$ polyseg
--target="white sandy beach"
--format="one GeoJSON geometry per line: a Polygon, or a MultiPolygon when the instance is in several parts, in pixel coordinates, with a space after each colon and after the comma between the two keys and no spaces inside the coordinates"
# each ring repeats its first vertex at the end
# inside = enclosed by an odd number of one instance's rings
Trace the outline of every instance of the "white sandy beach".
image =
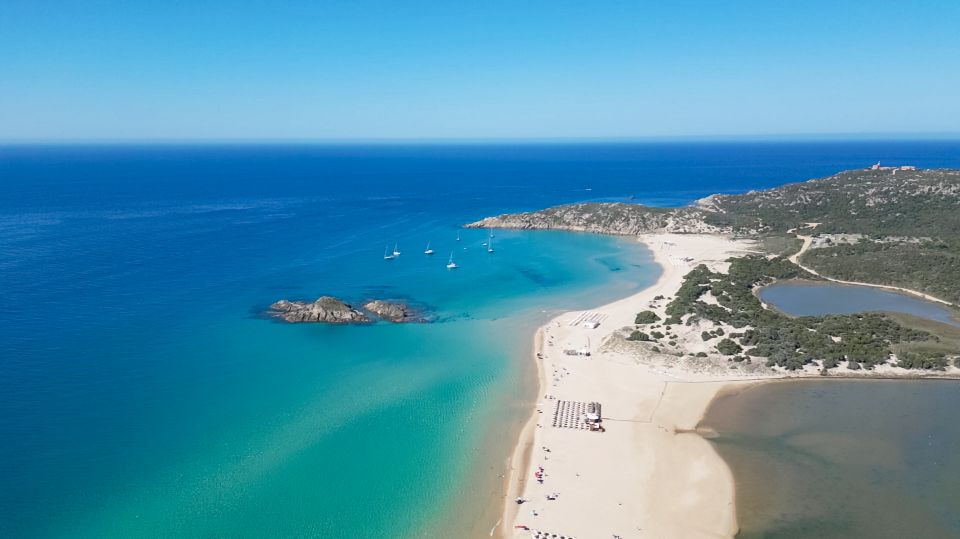
{"type": "Polygon", "coordinates": [[[713,235],[663,235],[641,237],[650,248],[664,271],[655,285],[629,297],[594,310],[606,316],[598,329],[569,324],[581,313],[565,313],[538,330],[535,349],[543,356],[538,362],[540,388],[537,409],[525,428],[512,457],[511,472],[500,531],[504,537],[528,537],[532,533],[516,526],[576,537],[729,537],[736,533],[733,479],[726,465],[700,435],[681,432],[695,428],[713,397],[729,382],[727,373],[715,374],[684,369],[671,372],[654,364],[643,365],[633,356],[604,345],[615,330],[633,324],[636,313],[647,308],[657,295],[670,296],[679,288],[684,274],[699,263],[722,268],[726,258],[751,249],[751,244],[713,235]],[[601,402],[606,432],[599,433],[551,426],[550,420],[556,401],[546,395],[564,400],[601,402]],[[590,339],[592,354],[589,358],[565,355],[563,349],[581,349],[590,339]],[[533,473],[541,466],[545,469],[543,484],[537,482],[533,473]],[[518,506],[514,500],[518,497],[530,500],[518,506]],[[547,494],[557,494],[556,500],[547,500],[547,494]]]}
{"type": "MultiPolygon", "coordinates": [[[[707,538],[732,537],[737,533],[734,482],[727,465],[695,429],[716,394],[768,380],[819,376],[815,366],[796,372],[770,369],[759,363],[733,363],[715,353],[699,334],[715,327],[709,321],[671,327],[677,346],[657,354],[647,345],[625,341],[623,328],[633,326],[636,313],[650,309],[666,319],[663,310],[689,270],[702,263],[715,270],[726,271],[728,258],[755,250],[752,243],[718,235],[660,234],[639,237],[652,251],[663,272],[655,285],[629,297],[592,310],[603,320],[595,330],[578,323],[585,313],[571,312],[558,316],[537,331],[534,345],[540,386],[536,408],[523,430],[508,464],[502,519],[490,534],[507,538],[532,537],[534,529],[573,538],[707,538]],[[557,400],[601,403],[605,433],[551,426],[557,400]],[[589,341],[591,356],[585,357],[563,353],[584,348],[589,341]],[[542,484],[533,474],[543,467],[542,484]],[[693,357],[698,351],[711,355],[707,358],[693,357]],[[514,501],[518,497],[527,501],[519,505],[514,501]]],[[[870,376],[916,375],[910,371],[885,365],[874,370],[870,376]]],[[[952,366],[939,376],[955,377],[959,371],[952,366]]]]}

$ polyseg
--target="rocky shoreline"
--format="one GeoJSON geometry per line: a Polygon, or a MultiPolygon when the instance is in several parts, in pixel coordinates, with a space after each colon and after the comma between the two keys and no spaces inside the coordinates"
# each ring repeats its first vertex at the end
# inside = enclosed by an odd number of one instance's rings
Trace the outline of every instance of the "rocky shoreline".
{"type": "Polygon", "coordinates": [[[405,303],[382,300],[371,300],[364,304],[361,310],[337,298],[330,296],[323,296],[312,302],[280,300],[271,305],[268,312],[270,316],[291,323],[363,324],[381,320],[395,323],[428,322],[428,319],[405,303]]]}
{"type": "Polygon", "coordinates": [[[653,233],[730,233],[733,229],[728,226],[719,226],[708,223],[707,216],[712,212],[698,202],[698,205],[679,208],[659,208],[630,203],[579,203],[560,206],[532,212],[498,215],[467,224],[464,228],[507,228],[527,230],[548,229],[616,235],[635,235],[653,233]]]}

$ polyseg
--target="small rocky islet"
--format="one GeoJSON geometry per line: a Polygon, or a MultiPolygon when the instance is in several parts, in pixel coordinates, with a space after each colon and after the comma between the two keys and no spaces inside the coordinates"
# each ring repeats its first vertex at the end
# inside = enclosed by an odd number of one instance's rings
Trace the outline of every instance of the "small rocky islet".
{"type": "Polygon", "coordinates": [[[281,300],[276,302],[271,305],[267,314],[291,323],[358,324],[373,322],[377,319],[396,323],[415,322],[427,322],[426,318],[422,317],[413,309],[404,303],[381,300],[371,300],[364,304],[362,310],[356,308],[335,297],[329,296],[323,296],[312,302],[281,300]]]}
{"type": "Polygon", "coordinates": [[[384,320],[397,323],[406,322],[425,322],[426,320],[420,316],[406,304],[397,302],[392,302],[381,300],[372,300],[363,305],[364,309],[369,312],[384,320]]]}

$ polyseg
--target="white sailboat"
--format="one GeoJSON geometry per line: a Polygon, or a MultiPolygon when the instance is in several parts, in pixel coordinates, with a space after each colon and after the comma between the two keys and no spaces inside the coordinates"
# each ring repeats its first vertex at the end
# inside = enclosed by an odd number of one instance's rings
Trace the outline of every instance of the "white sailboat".
{"type": "Polygon", "coordinates": [[[461,239],[459,231],[457,232],[456,241],[461,241],[461,239]]]}
{"type": "Polygon", "coordinates": [[[487,252],[489,253],[493,253],[494,251],[492,239],[492,236],[491,238],[487,244],[487,252]]]}
{"type": "Polygon", "coordinates": [[[397,257],[401,255],[401,253],[398,249],[398,245],[396,242],[395,245],[392,255],[394,256],[392,257],[397,257]]]}
{"type": "Polygon", "coordinates": [[[494,238],[494,233],[492,229],[489,232],[489,238],[494,238]]]}
{"type": "Polygon", "coordinates": [[[426,249],[424,252],[425,255],[432,255],[434,254],[434,250],[430,248],[430,242],[428,242],[426,249]]]}
{"type": "Polygon", "coordinates": [[[447,269],[456,269],[459,267],[455,262],[453,256],[453,252],[451,252],[450,257],[446,266],[447,269]]]}
{"type": "Polygon", "coordinates": [[[385,249],[384,256],[384,260],[392,260],[394,257],[394,255],[389,254],[389,248],[388,245],[385,249]]]}

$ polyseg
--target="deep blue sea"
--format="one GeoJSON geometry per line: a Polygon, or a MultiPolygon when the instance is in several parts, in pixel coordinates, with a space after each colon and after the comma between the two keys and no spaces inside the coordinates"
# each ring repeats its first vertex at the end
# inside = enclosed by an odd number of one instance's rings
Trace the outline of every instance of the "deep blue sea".
{"type": "Polygon", "coordinates": [[[558,310],[587,308],[648,286],[659,273],[644,247],[628,239],[564,233],[497,231],[494,255],[482,248],[486,231],[464,230],[456,243],[457,226],[487,215],[587,200],[631,200],[658,205],[679,205],[709,194],[763,188],[881,162],[925,167],[960,166],[960,142],[712,143],[315,146],[0,146],[0,537],[394,537],[432,535],[452,523],[470,536],[493,525],[484,509],[496,494],[503,463],[532,396],[527,352],[534,327],[558,310]],[[291,325],[265,319],[261,312],[276,299],[314,299],[326,293],[357,303],[370,298],[404,299],[426,308],[437,318],[433,324],[349,326],[291,325]],[[389,263],[381,255],[396,242],[403,254],[389,263]],[[443,266],[452,251],[462,269],[448,272],[443,266]],[[422,255],[428,241],[438,254],[422,255]]]}

